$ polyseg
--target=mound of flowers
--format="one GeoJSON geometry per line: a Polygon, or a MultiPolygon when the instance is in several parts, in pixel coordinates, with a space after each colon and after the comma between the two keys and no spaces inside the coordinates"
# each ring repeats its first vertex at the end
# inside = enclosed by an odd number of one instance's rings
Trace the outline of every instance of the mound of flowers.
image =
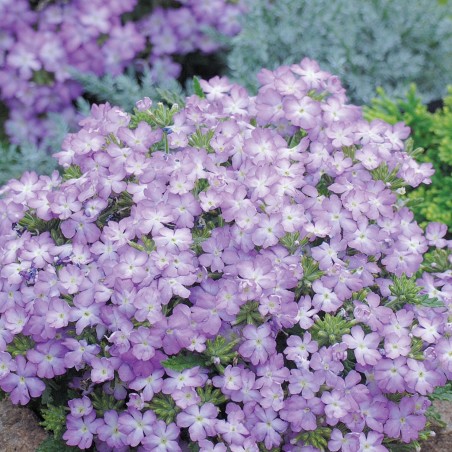
{"type": "Polygon", "coordinates": [[[379,120],[365,122],[358,107],[347,105],[345,92],[337,78],[321,70],[315,62],[305,58],[300,64],[260,73],[261,88],[255,98],[223,77],[199,82],[184,106],[153,105],[149,99],[140,100],[133,116],[109,105],[94,106],[78,133],[69,135],[57,157],[65,175],[39,176],[30,172],[4,186],[0,203],[0,386],[15,404],[27,405],[33,398],[41,398],[46,424],[69,445],[106,451],[175,451],[182,450],[216,451],[385,451],[400,443],[411,443],[429,436],[429,394],[452,378],[452,343],[449,319],[452,296],[451,258],[444,225],[432,223],[425,232],[416,224],[403,196],[404,187],[428,183],[432,165],[416,163],[405,143],[410,130],[401,123],[391,126],[379,120]]]}
{"type": "Polygon", "coordinates": [[[65,1],[3,0],[0,4],[2,27],[0,31],[0,98],[8,107],[10,116],[5,126],[11,142],[18,144],[25,142],[38,143],[47,136],[53,123],[48,119],[48,112],[58,113],[65,116],[69,123],[78,116],[73,101],[82,94],[82,86],[73,78],[72,69],[101,76],[106,74],[119,75],[131,64],[149,63],[156,80],[168,77],[178,77],[181,69],[176,57],[196,51],[210,53],[218,49],[218,45],[205,32],[206,28],[213,27],[220,33],[232,35],[239,31],[237,16],[243,7],[225,0],[182,0],[178,1],[100,0],[87,1],[81,0],[65,1]]]}

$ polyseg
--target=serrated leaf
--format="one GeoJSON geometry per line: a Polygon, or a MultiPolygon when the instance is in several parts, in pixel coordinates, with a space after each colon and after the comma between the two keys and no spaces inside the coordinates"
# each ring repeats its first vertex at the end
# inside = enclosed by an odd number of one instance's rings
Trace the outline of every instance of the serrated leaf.
{"type": "Polygon", "coordinates": [[[195,76],[193,79],[193,84],[194,92],[197,96],[201,98],[206,98],[205,93],[204,93],[200,83],[199,78],[195,76]]]}
{"type": "Polygon", "coordinates": [[[202,356],[193,354],[191,355],[178,355],[172,356],[166,360],[161,363],[166,368],[178,372],[198,366],[202,367],[206,367],[206,359],[202,356]]]}
{"type": "Polygon", "coordinates": [[[452,383],[449,383],[445,386],[436,388],[434,392],[429,395],[430,399],[437,400],[448,401],[452,402],[452,383]]]}
{"type": "Polygon", "coordinates": [[[76,165],[72,165],[65,169],[65,170],[62,177],[64,181],[66,181],[72,179],[77,179],[81,177],[82,173],[80,167],[76,165]]]}
{"type": "Polygon", "coordinates": [[[443,307],[445,306],[443,302],[436,298],[429,298],[428,295],[424,295],[419,297],[419,303],[421,306],[433,308],[438,308],[443,307]]]}
{"type": "Polygon", "coordinates": [[[53,436],[50,436],[40,444],[36,450],[36,452],[66,452],[79,451],[80,449],[66,445],[64,441],[53,436]]]}

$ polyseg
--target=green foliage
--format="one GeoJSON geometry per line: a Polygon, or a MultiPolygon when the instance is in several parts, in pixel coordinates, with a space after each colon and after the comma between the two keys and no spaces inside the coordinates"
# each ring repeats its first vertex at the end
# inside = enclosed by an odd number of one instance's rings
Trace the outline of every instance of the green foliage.
{"type": "Polygon", "coordinates": [[[192,249],[193,249],[198,256],[204,252],[202,248],[202,243],[210,237],[210,229],[206,227],[201,227],[199,228],[193,229],[192,233],[193,241],[192,249]]]}
{"type": "Polygon", "coordinates": [[[169,107],[165,105],[160,101],[155,107],[145,111],[140,111],[135,108],[129,125],[132,129],[137,127],[139,123],[143,121],[155,128],[163,128],[171,126],[173,123],[173,117],[180,110],[179,104],[174,104],[169,107]]]}
{"type": "Polygon", "coordinates": [[[201,404],[210,403],[216,405],[220,405],[226,402],[227,399],[220,389],[214,388],[210,385],[207,385],[202,388],[201,387],[195,388],[201,400],[201,404]]]}
{"type": "Polygon", "coordinates": [[[403,179],[397,177],[397,175],[399,168],[397,167],[390,171],[386,163],[379,165],[376,169],[371,171],[374,180],[380,180],[384,182],[389,187],[394,190],[404,187],[406,185],[403,179]]]}
{"type": "MultiPolygon", "coordinates": [[[[304,243],[300,239],[300,234],[299,232],[296,232],[292,233],[286,233],[280,240],[281,245],[283,245],[291,254],[295,254],[295,253],[304,243]]],[[[288,217],[289,221],[292,218],[288,217]]]]}
{"type": "Polygon", "coordinates": [[[141,239],[143,245],[140,244],[129,240],[128,244],[134,248],[140,251],[143,251],[149,254],[153,251],[155,250],[155,242],[151,239],[145,236],[142,236],[141,239]]]}
{"type": "Polygon", "coordinates": [[[27,351],[33,348],[35,344],[33,340],[29,337],[19,334],[14,337],[12,343],[8,344],[7,348],[8,354],[9,352],[13,358],[20,355],[25,355],[27,351]]]}
{"type": "MultiPolygon", "coordinates": [[[[40,174],[49,174],[57,168],[57,161],[52,157],[52,153],[60,150],[63,140],[69,132],[69,126],[63,115],[55,113],[48,113],[47,116],[49,120],[49,130],[44,140],[37,146],[33,144],[24,142],[19,146],[8,143],[2,129],[2,122],[7,119],[7,112],[0,103],[0,185],[2,185],[12,178],[19,178],[24,171],[34,171],[40,174]]],[[[79,107],[83,107],[83,102],[78,102],[79,107]]]]}
{"type": "Polygon", "coordinates": [[[19,226],[28,230],[30,233],[38,235],[46,231],[54,231],[59,230],[60,220],[56,219],[45,221],[38,217],[36,215],[33,210],[28,210],[25,214],[22,219],[18,221],[19,226]]]}
{"type": "Polygon", "coordinates": [[[446,385],[441,387],[437,387],[435,390],[429,397],[434,400],[440,400],[445,401],[452,402],[452,383],[450,380],[446,385]]]}
{"type": "Polygon", "coordinates": [[[257,87],[255,74],[262,67],[273,69],[281,65],[296,63],[306,56],[317,60],[323,69],[339,76],[348,89],[348,94],[355,103],[369,102],[378,86],[382,86],[392,96],[402,94],[411,81],[417,83],[425,100],[438,99],[444,95],[444,88],[450,79],[452,68],[451,50],[452,46],[451,1],[444,5],[428,0],[377,0],[319,0],[315,1],[301,0],[285,0],[271,1],[249,0],[248,13],[242,18],[242,31],[235,37],[230,39],[231,52],[228,59],[231,78],[252,89],[257,87]]]}
{"type": "Polygon", "coordinates": [[[352,323],[341,317],[337,316],[333,316],[327,313],[323,318],[316,321],[310,330],[313,339],[317,341],[320,346],[327,346],[332,345],[341,341],[344,334],[349,334],[352,323]]]}
{"type": "Polygon", "coordinates": [[[176,416],[180,409],[176,405],[174,401],[170,395],[166,395],[162,393],[159,393],[154,396],[152,400],[149,404],[149,406],[155,413],[157,417],[163,421],[168,424],[175,421],[176,416]]]}
{"type": "Polygon", "coordinates": [[[73,452],[81,450],[76,447],[67,446],[64,441],[52,435],[50,436],[40,444],[36,450],[36,452],[73,452]]]}
{"type": "Polygon", "coordinates": [[[237,353],[234,349],[238,342],[238,339],[226,340],[223,336],[218,336],[213,340],[206,340],[206,350],[201,354],[194,353],[186,354],[182,353],[170,357],[161,363],[163,366],[168,369],[179,372],[196,366],[205,367],[215,366],[221,373],[224,369],[224,366],[229,364],[236,358],[237,353]]]}
{"type": "Polygon", "coordinates": [[[198,77],[195,76],[193,79],[193,90],[196,95],[201,98],[205,98],[206,97],[204,92],[203,91],[198,77]]]}
{"type": "Polygon", "coordinates": [[[63,173],[62,178],[66,181],[72,179],[77,179],[81,177],[82,173],[80,167],[76,165],[72,165],[65,169],[63,173]]]}
{"type": "Polygon", "coordinates": [[[385,305],[395,310],[399,310],[406,304],[413,304],[431,308],[444,307],[444,304],[439,300],[435,298],[431,298],[427,295],[423,295],[419,294],[421,287],[417,285],[415,277],[408,278],[404,273],[401,277],[393,277],[393,284],[389,286],[390,291],[392,295],[392,299],[385,305]]]}
{"type": "Polygon", "coordinates": [[[60,406],[48,405],[48,407],[41,410],[41,414],[44,420],[40,424],[46,430],[52,432],[56,438],[61,437],[66,424],[66,410],[64,406],[60,406]]]}
{"type": "Polygon", "coordinates": [[[448,93],[444,100],[444,106],[433,113],[429,112],[415,86],[411,85],[404,97],[392,99],[381,89],[377,90],[378,97],[372,100],[370,106],[364,108],[364,113],[367,120],[378,118],[392,124],[403,121],[411,128],[412,133],[413,147],[426,149],[424,153],[416,153],[416,149],[411,153],[421,162],[431,162],[435,170],[431,186],[421,186],[411,191],[408,195],[410,199],[416,201],[410,205],[418,221],[423,225],[430,221],[444,222],[452,229],[452,190],[452,86],[448,88],[448,93]]]}
{"type": "Polygon", "coordinates": [[[450,261],[449,262],[450,251],[443,249],[435,249],[429,252],[424,255],[424,260],[421,267],[423,271],[434,273],[440,273],[445,272],[452,269],[452,265],[450,261]]]}
{"type": "Polygon", "coordinates": [[[416,452],[420,450],[420,445],[418,441],[414,441],[407,444],[392,442],[387,442],[389,443],[384,442],[384,446],[388,448],[389,451],[394,452],[416,452]]]}
{"type": "Polygon", "coordinates": [[[233,362],[233,361],[237,356],[237,352],[233,350],[237,344],[238,344],[239,340],[234,338],[227,340],[222,336],[218,336],[213,340],[210,339],[206,341],[206,349],[203,354],[207,357],[207,362],[216,366],[221,373],[224,369],[224,367],[233,362]]]}
{"type": "Polygon", "coordinates": [[[299,442],[297,441],[302,441],[304,445],[310,445],[322,451],[328,450],[327,448],[328,442],[331,437],[331,429],[327,427],[318,427],[316,430],[312,431],[303,432],[296,436],[294,443],[299,442]]]}
{"type": "Polygon", "coordinates": [[[199,129],[190,137],[189,141],[189,145],[196,148],[200,149],[204,149],[208,152],[214,152],[211,146],[210,147],[210,142],[214,134],[214,130],[210,130],[206,133],[204,135],[200,129],[199,129]]]}
{"type": "Polygon", "coordinates": [[[99,227],[103,227],[106,224],[112,219],[118,221],[123,218],[130,215],[130,209],[133,204],[133,200],[131,196],[128,192],[125,191],[120,194],[120,196],[114,199],[109,201],[108,207],[100,214],[96,223],[99,227]]]}
{"type": "Polygon", "coordinates": [[[243,324],[247,324],[260,325],[265,321],[261,315],[258,310],[259,304],[257,301],[250,301],[245,304],[241,306],[239,313],[237,315],[235,323],[236,325],[243,324]]]}
{"type": "Polygon", "coordinates": [[[98,389],[91,394],[91,398],[93,406],[97,412],[98,416],[103,416],[104,412],[110,410],[114,410],[118,411],[124,404],[124,400],[117,400],[112,394],[108,394],[102,389],[98,389]]]}
{"type": "Polygon", "coordinates": [[[178,372],[198,366],[202,367],[206,367],[206,359],[204,356],[195,354],[179,354],[170,357],[162,362],[162,365],[166,368],[178,372]]]}
{"type": "Polygon", "coordinates": [[[289,148],[293,148],[300,144],[301,140],[306,136],[307,136],[307,132],[305,130],[301,129],[300,128],[295,134],[290,136],[288,140],[288,146],[289,148]]]}
{"type": "Polygon", "coordinates": [[[301,263],[303,268],[303,276],[298,285],[296,289],[296,296],[298,299],[301,295],[309,293],[313,282],[323,276],[324,272],[319,270],[319,266],[317,261],[307,255],[303,255],[301,259],[301,263]]]}

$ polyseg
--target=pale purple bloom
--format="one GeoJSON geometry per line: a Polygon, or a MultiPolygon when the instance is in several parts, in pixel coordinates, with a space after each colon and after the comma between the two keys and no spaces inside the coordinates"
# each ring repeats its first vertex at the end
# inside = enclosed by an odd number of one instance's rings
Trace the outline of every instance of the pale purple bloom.
{"type": "Polygon", "coordinates": [[[204,439],[208,436],[215,436],[215,424],[218,413],[218,408],[211,403],[206,403],[200,407],[196,405],[192,405],[188,407],[183,411],[177,415],[176,424],[180,427],[188,427],[191,440],[196,441],[204,439]]]}
{"type": "Polygon", "coordinates": [[[29,402],[31,397],[38,397],[45,391],[45,385],[43,381],[36,377],[37,366],[33,363],[25,360],[23,356],[20,355],[15,358],[16,364],[16,369],[0,379],[0,386],[2,390],[9,393],[11,401],[15,404],[25,405],[29,402]]]}
{"type": "Polygon", "coordinates": [[[276,349],[276,344],[274,340],[271,336],[271,330],[269,325],[265,324],[257,328],[252,325],[247,325],[243,331],[243,335],[246,339],[239,348],[239,353],[244,357],[249,359],[255,365],[265,362],[269,355],[273,354],[276,349]]]}
{"type": "Polygon", "coordinates": [[[102,420],[97,418],[96,419],[96,414],[93,410],[90,414],[82,417],[74,417],[70,414],[67,418],[67,429],[63,436],[63,438],[69,446],[76,446],[82,449],[87,449],[91,447],[93,441],[94,435],[102,424],[102,420]]]}
{"type": "Polygon", "coordinates": [[[127,442],[130,446],[135,447],[139,445],[147,435],[152,433],[154,425],[157,419],[155,415],[151,410],[147,410],[144,414],[137,410],[128,408],[130,409],[126,412],[122,413],[119,418],[118,425],[119,431],[126,436],[127,442]]]}

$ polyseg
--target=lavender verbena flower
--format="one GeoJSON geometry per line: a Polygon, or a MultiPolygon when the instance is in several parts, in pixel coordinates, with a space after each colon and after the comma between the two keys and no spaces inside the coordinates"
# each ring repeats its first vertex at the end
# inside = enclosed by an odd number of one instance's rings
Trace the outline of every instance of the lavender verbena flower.
{"type": "Polygon", "coordinates": [[[96,412],[92,412],[84,417],[74,417],[70,414],[67,418],[67,429],[63,436],[63,438],[68,445],[75,446],[81,449],[87,449],[91,447],[93,441],[94,435],[102,424],[102,420],[96,417],[96,412]]]}
{"type": "MultiPolygon", "coordinates": [[[[50,178],[29,173],[1,188],[0,217],[0,386],[14,403],[27,404],[32,397],[40,397],[49,381],[68,381],[71,397],[63,439],[69,444],[101,451],[134,449],[166,451],[197,447],[201,450],[242,452],[274,449],[316,452],[310,441],[327,439],[330,451],[386,450],[386,439],[409,442],[424,437],[429,395],[452,378],[452,327],[449,321],[452,301],[452,261],[442,225],[433,225],[424,233],[390,181],[396,176],[398,185],[414,186],[429,179],[428,170],[403,151],[408,132],[404,126],[365,122],[359,109],[346,103],[345,92],[336,79],[306,58],[300,64],[260,73],[262,87],[255,98],[223,78],[199,82],[207,97],[190,96],[183,107],[154,106],[146,98],[133,116],[109,105],[93,106],[91,116],[80,122],[81,131],[68,135],[57,157],[66,174],[50,178]]],[[[186,0],[200,16],[212,17],[211,2],[186,0]]],[[[94,25],[85,14],[86,27],[109,29],[106,8],[94,25]]],[[[161,33],[162,52],[171,52],[176,44],[161,33]]],[[[165,12],[159,12],[151,26],[162,31],[158,20],[168,19],[165,12]]],[[[182,29],[188,16],[182,11],[176,22],[182,29]]],[[[37,64],[30,55],[30,66],[20,69],[25,74],[37,64]]]]}
{"type": "Polygon", "coordinates": [[[2,390],[9,393],[11,401],[16,404],[26,405],[30,400],[31,397],[37,397],[41,395],[45,389],[45,384],[36,376],[37,368],[36,364],[28,361],[22,356],[17,356],[16,360],[14,372],[10,372],[0,380],[0,386],[2,390]]]}
{"type": "Polygon", "coordinates": [[[187,407],[185,410],[177,415],[177,420],[176,424],[180,427],[187,427],[192,441],[196,441],[204,439],[208,436],[215,436],[215,423],[218,413],[218,408],[209,402],[200,407],[195,405],[187,407]]]}

